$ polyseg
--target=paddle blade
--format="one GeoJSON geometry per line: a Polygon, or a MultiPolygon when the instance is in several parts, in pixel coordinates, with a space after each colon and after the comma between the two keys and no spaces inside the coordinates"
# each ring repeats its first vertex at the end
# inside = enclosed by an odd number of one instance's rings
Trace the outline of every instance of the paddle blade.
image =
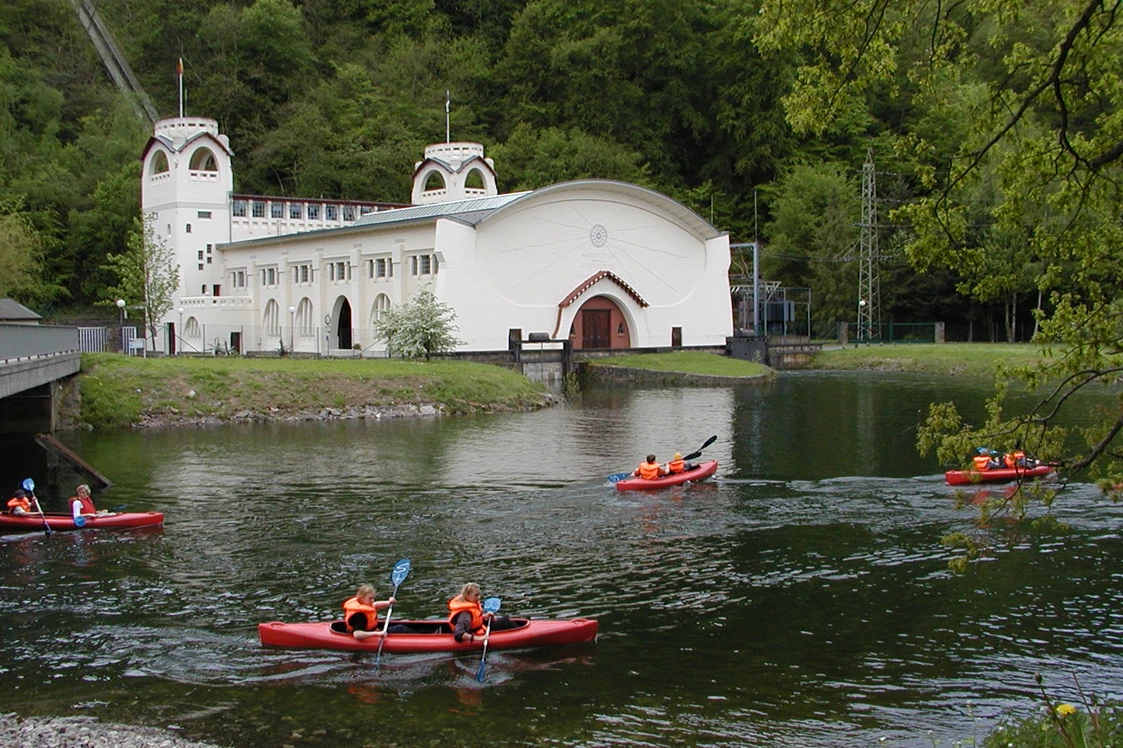
{"type": "Polygon", "coordinates": [[[33,479],[29,477],[22,482],[22,486],[25,491],[32,492],[34,491],[35,485],[33,479]]]}
{"type": "Polygon", "coordinates": [[[485,679],[486,662],[486,658],[482,658],[478,668],[477,675],[477,681],[482,683],[485,679]]]}
{"type": "Polygon", "coordinates": [[[499,611],[501,604],[501,599],[497,597],[492,597],[485,600],[483,604],[483,608],[484,612],[493,614],[499,611]]]}
{"type": "Polygon", "coordinates": [[[76,527],[80,528],[84,527],[87,521],[85,517],[79,516],[74,519],[74,523],[76,527]]]}
{"type": "Polygon", "coordinates": [[[408,575],[411,569],[411,561],[407,558],[403,558],[396,563],[392,569],[391,580],[395,588],[401,585],[408,575]]]}
{"type": "Polygon", "coordinates": [[[607,476],[607,480],[612,483],[616,483],[629,477],[632,474],[627,472],[623,472],[621,473],[617,473],[607,476]]]}
{"type": "Polygon", "coordinates": [[[698,451],[702,451],[708,447],[717,440],[717,435],[714,435],[707,439],[704,443],[699,449],[698,451]]]}

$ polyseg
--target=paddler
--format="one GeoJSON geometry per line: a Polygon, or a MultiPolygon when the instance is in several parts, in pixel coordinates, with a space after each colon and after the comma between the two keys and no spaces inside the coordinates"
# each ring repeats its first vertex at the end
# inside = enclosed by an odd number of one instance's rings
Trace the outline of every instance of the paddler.
{"type": "Polygon", "coordinates": [[[497,631],[512,628],[516,625],[506,616],[496,616],[484,612],[480,599],[480,586],[475,583],[467,583],[462,588],[461,592],[447,603],[450,612],[449,623],[452,627],[454,637],[457,642],[467,641],[472,642],[486,633],[487,621],[491,618],[491,631],[497,631]]]}
{"type": "MultiPolygon", "coordinates": [[[[347,629],[356,639],[361,640],[374,636],[379,636],[383,634],[378,629],[378,610],[389,607],[396,602],[396,598],[392,596],[386,600],[378,601],[374,600],[376,593],[374,587],[368,584],[363,584],[358,587],[356,594],[343,603],[344,619],[347,629]]],[[[392,625],[390,633],[396,633],[392,625]]]]}
{"type": "Polygon", "coordinates": [[[660,463],[656,459],[656,455],[650,454],[646,456],[645,461],[639,464],[635,471],[633,471],[633,475],[646,480],[654,480],[667,474],[667,469],[660,463]]]}

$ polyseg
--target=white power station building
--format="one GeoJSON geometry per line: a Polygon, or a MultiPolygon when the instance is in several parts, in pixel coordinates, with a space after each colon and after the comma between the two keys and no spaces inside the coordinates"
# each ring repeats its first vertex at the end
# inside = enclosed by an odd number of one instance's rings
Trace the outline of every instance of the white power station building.
{"type": "Polygon", "coordinates": [[[569,340],[575,349],[723,346],[733,327],[729,279],[729,236],[672,198],[642,187],[614,181],[581,180],[516,194],[498,194],[495,167],[480,144],[457,142],[430,145],[414,171],[410,205],[369,202],[239,195],[233,191],[232,149],[212,118],[178,117],[159,121],[143,152],[142,211],[153,217],[156,235],[173,249],[180,267],[180,287],[156,344],[167,351],[194,352],[233,349],[243,352],[292,350],[323,355],[387,355],[375,332],[380,314],[426,288],[455,310],[461,352],[505,351],[518,339],[569,340]]]}

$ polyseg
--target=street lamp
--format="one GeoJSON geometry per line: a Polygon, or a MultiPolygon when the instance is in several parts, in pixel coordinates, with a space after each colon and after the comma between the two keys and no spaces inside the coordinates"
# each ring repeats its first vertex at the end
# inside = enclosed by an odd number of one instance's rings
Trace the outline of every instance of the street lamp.
{"type": "Polygon", "coordinates": [[[864,308],[867,303],[865,299],[860,299],[858,302],[858,339],[862,340],[868,337],[868,324],[865,330],[863,328],[862,321],[864,308]]]}
{"type": "Polygon", "coordinates": [[[292,352],[294,343],[293,341],[294,329],[294,318],[296,307],[291,305],[287,308],[290,314],[290,352],[292,352]]]}
{"type": "Polygon", "coordinates": [[[177,355],[181,352],[183,341],[183,319],[184,309],[182,306],[178,308],[179,320],[179,326],[177,329],[177,336],[179,344],[177,348],[177,355]]]}

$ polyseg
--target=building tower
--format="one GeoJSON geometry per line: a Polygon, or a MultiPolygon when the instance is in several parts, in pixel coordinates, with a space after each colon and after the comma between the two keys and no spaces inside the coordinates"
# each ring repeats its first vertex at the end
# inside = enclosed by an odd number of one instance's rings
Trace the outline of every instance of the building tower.
{"type": "Polygon", "coordinates": [[[221,295],[223,269],[215,248],[218,244],[230,241],[231,220],[229,198],[233,185],[231,160],[233,155],[227,137],[219,132],[217,120],[198,117],[180,117],[160,120],[142,153],[141,208],[143,215],[153,215],[155,236],[174,249],[180,268],[180,283],[174,304],[179,305],[185,297],[216,297],[221,295]]]}
{"type": "Polygon", "coordinates": [[[494,196],[498,194],[494,161],[484,156],[483,144],[464,142],[449,142],[426,146],[423,160],[415,164],[411,202],[416,205],[455,201],[475,197],[494,196]]]}

